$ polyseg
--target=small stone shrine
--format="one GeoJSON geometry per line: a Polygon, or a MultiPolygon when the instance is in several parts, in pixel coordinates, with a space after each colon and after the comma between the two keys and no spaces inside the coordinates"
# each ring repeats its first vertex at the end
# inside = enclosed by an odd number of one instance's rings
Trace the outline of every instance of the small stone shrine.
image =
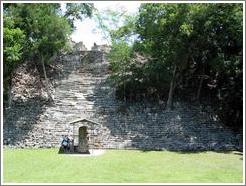
{"type": "Polygon", "coordinates": [[[93,146],[94,142],[97,137],[94,132],[98,127],[100,124],[87,119],[80,119],[70,123],[72,132],[72,136],[69,137],[72,139],[72,145],[70,149],[70,152],[87,153],[89,153],[89,149],[93,148],[93,146]]]}

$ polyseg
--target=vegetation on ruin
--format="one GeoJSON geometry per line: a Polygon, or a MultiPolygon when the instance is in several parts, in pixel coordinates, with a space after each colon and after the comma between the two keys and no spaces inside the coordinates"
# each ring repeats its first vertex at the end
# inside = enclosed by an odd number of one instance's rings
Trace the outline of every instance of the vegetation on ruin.
{"type": "Polygon", "coordinates": [[[39,149],[33,150],[29,149],[4,149],[4,182],[9,183],[20,182],[45,183],[59,182],[66,183],[120,183],[124,182],[131,183],[196,183],[200,182],[205,183],[242,183],[243,170],[242,155],[232,152],[179,152],[159,151],[107,150],[104,155],[87,157],[59,154],[57,149],[39,149]]]}
{"type": "Polygon", "coordinates": [[[74,20],[82,20],[86,17],[90,17],[94,14],[100,28],[112,45],[112,49],[108,56],[112,71],[111,78],[115,85],[118,98],[130,101],[147,100],[156,101],[164,101],[167,109],[173,109],[173,101],[182,99],[204,104],[212,104],[220,119],[227,125],[236,129],[241,129],[243,121],[243,46],[243,4],[163,4],[147,3],[141,5],[136,15],[127,15],[125,11],[119,12],[108,10],[100,13],[94,9],[93,4],[73,3],[67,3],[65,12],[61,10],[60,4],[20,4],[6,3],[3,8],[4,14],[3,62],[4,70],[4,99],[11,101],[9,90],[11,89],[11,75],[13,71],[20,63],[30,60],[35,60],[40,65],[46,80],[47,93],[50,98],[45,66],[50,63],[59,51],[66,50],[67,43],[70,33],[75,29],[74,20]]]}
{"type": "Polygon", "coordinates": [[[45,67],[48,64],[52,63],[55,56],[62,50],[68,50],[68,40],[71,33],[75,28],[73,22],[76,20],[83,20],[84,18],[92,15],[93,8],[93,4],[73,3],[67,3],[65,13],[61,9],[61,5],[57,3],[5,3],[3,7],[3,17],[4,21],[3,30],[4,33],[3,38],[3,56],[4,64],[3,62],[4,97],[6,101],[11,99],[9,92],[11,88],[11,75],[18,65],[26,61],[35,61],[37,66],[41,66],[46,80],[47,95],[51,98],[48,87],[48,82],[45,67]]]}
{"type": "Polygon", "coordinates": [[[108,56],[109,61],[111,62],[112,78],[117,89],[117,96],[121,99],[125,98],[129,101],[147,100],[156,101],[165,101],[167,109],[172,109],[173,105],[173,100],[182,100],[194,102],[201,104],[211,104],[222,121],[227,125],[235,129],[242,129],[243,119],[243,8],[243,4],[161,4],[150,3],[146,4],[142,4],[137,15],[129,15],[117,13],[107,12],[108,19],[104,20],[105,24],[99,24],[100,28],[104,30],[111,39],[112,49],[108,56]],[[115,21],[119,25],[116,29],[107,24],[113,22],[115,15],[121,15],[123,22],[115,21]],[[132,37],[136,39],[132,43],[132,37]]]}

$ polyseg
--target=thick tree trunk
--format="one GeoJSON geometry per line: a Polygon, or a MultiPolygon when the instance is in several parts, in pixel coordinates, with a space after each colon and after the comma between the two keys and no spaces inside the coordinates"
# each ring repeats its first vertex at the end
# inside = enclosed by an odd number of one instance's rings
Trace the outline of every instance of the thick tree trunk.
{"type": "Polygon", "coordinates": [[[45,57],[41,56],[41,61],[43,69],[45,80],[46,88],[48,96],[48,100],[52,101],[53,100],[51,94],[49,90],[49,87],[48,80],[45,67],[44,62],[44,58],[45,57]]]}
{"type": "Polygon", "coordinates": [[[170,83],[169,93],[166,107],[168,110],[172,109],[173,105],[173,97],[175,86],[176,72],[177,66],[176,64],[173,71],[173,75],[172,79],[170,83]]]}

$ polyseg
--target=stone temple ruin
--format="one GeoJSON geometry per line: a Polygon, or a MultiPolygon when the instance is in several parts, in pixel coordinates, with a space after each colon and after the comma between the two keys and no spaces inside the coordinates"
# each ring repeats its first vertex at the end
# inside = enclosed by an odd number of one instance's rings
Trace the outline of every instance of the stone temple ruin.
{"type": "Polygon", "coordinates": [[[164,109],[162,104],[145,102],[129,103],[116,99],[115,94],[115,89],[108,77],[110,73],[109,68],[109,64],[105,58],[105,54],[108,50],[108,46],[100,46],[95,45],[91,51],[85,51],[75,52],[61,56],[56,60],[56,70],[52,69],[48,70],[49,85],[54,99],[50,104],[45,98],[46,93],[43,78],[33,64],[26,63],[19,67],[15,72],[12,84],[12,105],[8,108],[4,108],[3,140],[5,146],[14,147],[31,148],[46,147],[59,147],[61,143],[61,135],[67,135],[74,140],[74,147],[81,153],[91,149],[126,149],[171,150],[231,150],[242,149],[242,136],[236,135],[230,129],[225,127],[215,116],[211,108],[207,107],[201,108],[195,105],[178,102],[174,103],[175,109],[170,111],[164,109]]]}
{"type": "Polygon", "coordinates": [[[107,53],[110,51],[110,47],[107,45],[106,44],[102,45],[97,45],[95,42],[91,49],[93,51],[99,51],[107,53]]]}
{"type": "Polygon", "coordinates": [[[70,47],[72,48],[74,52],[79,51],[87,51],[87,49],[83,42],[79,42],[77,43],[71,40],[69,42],[70,47]]]}

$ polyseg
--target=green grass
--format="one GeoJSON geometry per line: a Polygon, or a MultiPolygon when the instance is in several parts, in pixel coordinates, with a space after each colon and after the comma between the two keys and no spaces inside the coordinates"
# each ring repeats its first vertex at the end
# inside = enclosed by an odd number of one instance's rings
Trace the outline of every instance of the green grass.
{"type": "Polygon", "coordinates": [[[87,157],[65,155],[57,153],[58,149],[8,149],[4,149],[3,157],[4,161],[3,167],[4,183],[10,183],[33,182],[42,183],[46,182],[53,183],[67,183],[71,182],[78,183],[140,183],[146,182],[153,183],[165,183],[169,182],[182,183],[207,183],[212,182],[235,183],[242,183],[243,179],[243,156],[239,155],[234,152],[224,153],[209,152],[191,153],[183,153],[164,151],[152,151],[118,150],[107,150],[104,155],[87,157]]]}

